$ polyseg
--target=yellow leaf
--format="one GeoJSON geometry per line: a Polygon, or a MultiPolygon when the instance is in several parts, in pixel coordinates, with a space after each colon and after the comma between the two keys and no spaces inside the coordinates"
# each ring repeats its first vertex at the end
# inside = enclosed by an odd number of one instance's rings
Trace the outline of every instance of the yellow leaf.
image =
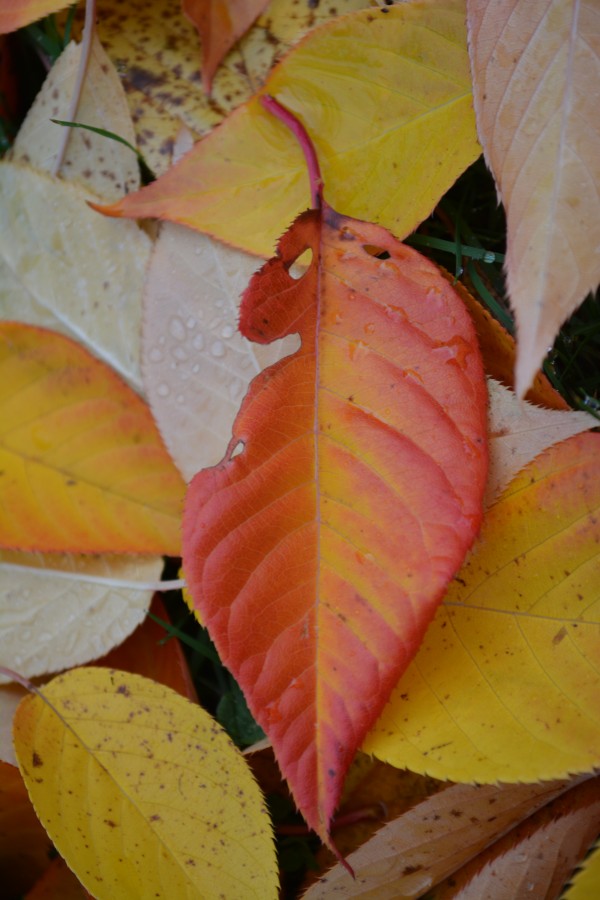
{"type": "MultiPolygon", "coordinates": [[[[332,897],[372,897],[378,900],[397,900],[420,897],[434,885],[469,860],[477,857],[487,845],[502,835],[505,831],[528,816],[565,790],[569,782],[555,782],[543,785],[486,786],[452,785],[423,800],[407,812],[385,825],[367,842],[347,858],[357,877],[352,883],[345,869],[338,863],[305,894],[303,900],[327,900],[332,897]]],[[[523,896],[516,894],[505,894],[503,898],[523,896]]],[[[480,899],[489,895],[481,893],[475,896],[480,899]]]]}
{"type": "Polygon", "coordinates": [[[0,319],[15,319],[61,331],[83,344],[122,375],[136,388],[140,387],[139,353],[141,322],[141,295],[144,273],[150,250],[149,238],[133,223],[112,223],[92,211],[85,201],[93,196],[88,192],[17,163],[0,163],[0,319]]]}
{"type": "MultiPolygon", "coordinates": [[[[351,13],[311,32],[272,73],[261,93],[269,93],[301,119],[315,144],[325,179],[327,202],[347,215],[384,225],[401,239],[426,217],[449,186],[481,152],[476,139],[462,0],[420,0],[351,13]]],[[[309,202],[308,182],[303,154],[288,129],[263,108],[258,95],[241,108],[158,181],[104,211],[114,215],[161,217],[190,226],[258,255],[268,256],[284,228],[309,202]]]]}
{"type": "Polygon", "coordinates": [[[180,518],[184,486],[161,441],[146,404],[112,372],[79,345],[58,334],[22,324],[0,322],[0,545],[12,549],[86,553],[129,552],[179,555],[180,542],[180,518]]]}
{"type": "Polygon", "coordinates": [[[517,399],[515,393],[490,377],[487,382],[490,399],[489,414],[490,461],[486,489],[486,505],[490,505],[500,492],[505,488],[515,475],[545,449],[574,435],[596,427],[599,420],[585,412],[545,409],[517,399]]]}
{"type": "Polygon", "coordinates": [[[600,435],[586,432],[549,449],[522,472],[487,513],[480,539],[450,588],[413,663],[396,688],[386,709],[362,749],[396,765],[454,781],[528,781],[561,777],[568,773],[588,771],[600,764],[600,680],[597,663],[600,653],[600,604],[597,591],[600,572],[600,481],[597,476],[600,435]]]}
{"type": "Polygon", "coordinates": [[[15,721],[15,746],[21,770],[37,813],[56,846],[85,887],[96,897],[129,900],[133,897],[265,899],[278,896],[275,857],[268,815],[250,770],[224,732],[208,714],[173,691],[144,678],[115,670],[91,668],[74,670],[51,681],[38,696],[27,697],[20,706],[15,721]]]}
{"type": "MultiPolygon", "coordinates": [[[[64,127],[53,123],[50,119],[67,120],[81,55],[81,47],[71,42],[53,66],[19,130],[11,151],[10,158],[51,173],[64,133],[64,127]]],[[[61,173],[64,178],[81,184],[98,196],[107,199],[115,199],[138,188],[140,183],[138,162],[135,154],[121,143],[86,130],[71,129],[61,173]]],[[[117,73],[98,40],[94,39],[75,121],[110,131],[135,145],[135,134],[125,95],[117,73]]]]}
{"type": "Polygon", "coordinates": [[[600,50],[597,38],[600,27],[600,13],[597,3],[577,0],[467,0],[469,31],[478,132],[507,214],[507,283],[518,326],[518,348],[515,389],[520,397],[525,393],[562,324],[600,280],[600,136],[597,111],[600,94],[600,50]]]}
{"type": "Polygon", "coordinates": [[[119,73],[127,93],[138,136],[138,144],[152,170],[159,175],[169,168],[173,142],[182,122],[197,136],[208,132],[240,104],[249,99],[263,83],[275,61],[308,29],[336,15],[366,6],[370,0],[336,0],[336,4],[299,4],[294,0],[274,0],[246,35],[227,56],[215,75],[210,99],[201,88],[202,51],[195,28],[183,17],[181,0],[130,0],[125,4],[120,0],[101,0],[98,4],[98,36],[119,73]]]}
{"type": "Polygon", "coordinates": [[[252,378],[268,365],[297,348],[298,340],[290,337],[267,345],[258,345],[243,338],[237,328],[239,299],[258,263],[256,258],[177,225],[166,223],[161,229],[147,273],[144,292],[143,364],[144,387],[156,421],[172,457],[185,478],[189,479],[202,468],[219,462],[231,437],[232,426],[240,404],[252,378]]]}
{"type": "Polygon", "coordinates": [[[93,557],[40,554],[23,554],[0,550],[0,664],[28,678],[42,674],[58,671],[96,659],[124,641],[143,620],[153,596],[153,590],[144,583],[159,581],[163,566],[162,557],[130,557],[109,556],[93,557]],[[137,581],[141,588],[133,587],[137,581]]]}

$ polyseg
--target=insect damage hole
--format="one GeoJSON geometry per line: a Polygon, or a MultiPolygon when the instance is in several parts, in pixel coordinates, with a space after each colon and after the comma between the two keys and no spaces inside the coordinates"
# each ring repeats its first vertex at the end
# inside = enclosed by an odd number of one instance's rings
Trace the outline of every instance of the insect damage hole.
{"type": "Polygon", "coordinates": [[[245,441],[239,440],[234,447],[231,452],[229,458],[232,459],[239,455],[244,451],[245,447],[245,441]]]}
{"type": "Polygon", "coordinates": [[[289,275],[295,280],[299,280],[307,271],[312,261],[313,254],[312,249],[308,248],[302,252],[288,268],[289,275]]]}
{"type": "Polygon", "coordinates": [[[391,255],[388,251],[383,248],[373,245],[367,244],[363,244],[363,250],[371,256],[381,260],[385,260],[390,259],[391,255]]]}

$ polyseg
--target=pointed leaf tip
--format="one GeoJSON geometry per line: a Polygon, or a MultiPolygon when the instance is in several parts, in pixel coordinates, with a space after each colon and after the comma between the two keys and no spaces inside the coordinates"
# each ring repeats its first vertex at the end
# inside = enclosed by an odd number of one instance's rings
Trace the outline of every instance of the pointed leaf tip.
{"type": "Polygon", "coordinates": [[[188,491],[184,519],[183,557],[190,591],[224,661],[242,687],[254,715],[272,741],[280,766],[309,825],[329,843],[329,826],[351,758],[415,651],[442,595],[479,528],[487,466],[485,380],[473,327],[461,301],[434,265],[378,227],[341,215],[324,204],[321,210],[304,212],[279,242],[279,254],[252,278],[242,304],[239,328],[260,343],[300,331],[302,348],[261,373],[252,383],[238,415],[227,455],[221,463],[196,475],[188,491]],[[312,250],[312,264],[299,280],[288,269],[305,249],[312,250]]]}

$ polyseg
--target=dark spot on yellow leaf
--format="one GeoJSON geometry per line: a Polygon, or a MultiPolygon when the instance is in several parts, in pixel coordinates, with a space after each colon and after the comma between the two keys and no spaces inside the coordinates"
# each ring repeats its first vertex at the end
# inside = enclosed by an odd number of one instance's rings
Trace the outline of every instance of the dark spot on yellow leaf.
{"type": "Polygon", "coordinates": [[[105,819],[104,822],[104,823],[111,828],[113,828],[117,827],[117,825],[114,821],[109,819],[105,819]]]}
{"type": "Polygon", "coordinates": [[[121,694],[128,697],[130,696],[130,691],[126,684],[120,684],[116,690],[116,693],[121,694]]]}
{"type": "Polygon", "coordinates": [[[422,865],[417,865],[415,866],[409,866],[405,867],[402,874],[405,876],[408,875],[412,874],[422,869],[422,865]]]}
{"type": "Polygon", "coordinates": [[[130,85],[141,92],[151,87],[157,87],[163,84],[165,80],[165,76],[156,74],[135,66],[129,69],[128,74],[128,81],[130,85]]]}
{"type": "Polygon", "coordinates": [[[567,634],[567,629],[563,626],[554,636],[552,640],[553,645],[557,645],[563,641],[567,634]]]}
{"type": "Polygon", "coordinates": [[[32,763],[34,767],[39,767],[43,765],[43,762],[41,758],[38,753],[34,751],[32,755],[32,763]]]}

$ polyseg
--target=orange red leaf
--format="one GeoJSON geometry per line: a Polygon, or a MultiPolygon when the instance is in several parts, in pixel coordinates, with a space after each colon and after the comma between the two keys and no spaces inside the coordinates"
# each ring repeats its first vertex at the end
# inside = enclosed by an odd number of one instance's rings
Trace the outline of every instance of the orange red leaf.
{"type": "Polygon", "coordinates": [[[239,682],[253,712],[271,740],[283,772],[308,823],[327,841],[330,821],[352,756],[415,652],[447,584],[478,531],[487,465],[485,383],[473,327],[460,299],[435,267],[380,227],[342,216],[327,205],[301,215],[280,241],[278,255],[252,278],[242,304],[239,326],[245,336],[262,343],[299,331],[301,348],[263,372],[252,383],[234,426],[232,439],[223,462],[196,475],[189,489],[184,517],[184,570],[195,602],[223,660],[239,682]],[[293,279],[289,268],[306,249],[312,252],[312,263],[301,279],[293,279]]]}

